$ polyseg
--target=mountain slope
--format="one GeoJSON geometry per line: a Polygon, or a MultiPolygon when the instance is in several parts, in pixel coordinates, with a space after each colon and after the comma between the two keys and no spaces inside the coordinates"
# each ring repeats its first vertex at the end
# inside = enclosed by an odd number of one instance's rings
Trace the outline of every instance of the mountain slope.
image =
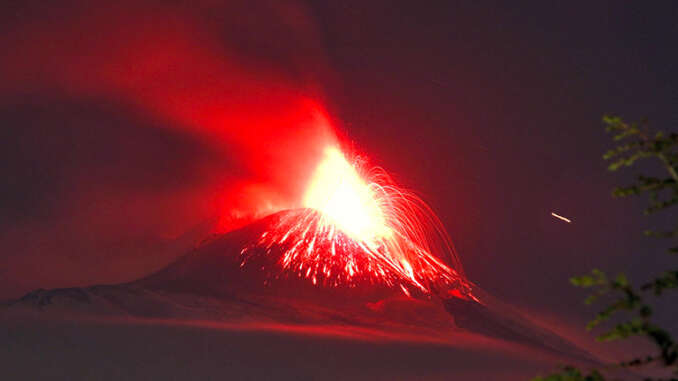
{"type": "Polygon", "coordinates": [[[473,292],[480,302],[465,297],[425,295],[407,297],[399,287],[378,284],[338,287],[315,285],[306,278],[276,273],[281,254],[274,249],[243,266],[241,251],[285,217],[298,211],[285,211],[262,219],[240,229],[213,238],[160,271],[137,281],[123,284],[34,291],[17,300],[8,303],[4,309],[6,316],[30,312],[31,316],[141,319],[150,321],[209,322],[224,324],[232,328],[296,330],[361,337],[365,339],[383,338],[454,345],[476,338],[474,342],[483,342],[484,338],[494,343],[512,343],[530,351],[581,362],[593,362],[593,358],[564,339],[541,327],[474,286],[473,292]]]}

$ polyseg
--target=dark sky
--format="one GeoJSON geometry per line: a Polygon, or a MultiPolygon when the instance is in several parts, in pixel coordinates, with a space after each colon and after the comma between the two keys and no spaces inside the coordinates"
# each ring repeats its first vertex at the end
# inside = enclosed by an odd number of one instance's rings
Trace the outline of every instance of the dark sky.
{"type": "Polygon", "coordinates": [[[609,191],[630,176],[607,173],[601,157],[610,143],[599,122],[603,113],[618,113],[630,119],[646,117],[658,128],[671,129],[678,120],[678,4],[671,1],[548,2],[358,1],[229,2],[121,2],[114,4],[71,1],[55,6],[29,1],[0,8],[0,104],[2,179],[0,206],[0,296],[15,296],[29,289],[134,279],[169,262],[217,222],[225,230],[252,216],[292,203],[320,145],[330,137],[330,123],[361,152],[391,172],[400,183],[419,192],[436,210],[452,236],[470,278],[489,291],[527,309],[578,320],[590,313],[580,302],[583,294],[567,285],[567,277],[596,267],[629,273],[639,280],[671,259],[640,233],[654,221],[641,216],[642,201],[613,201],[609,191]],[[568,225],[549,216],[553,210],[574,220],[568,225]]]}
{"type": "Polygon", "coordinates": [[[579,303],[583,293],[569,287],[567,278],[595,267],[630,273],[640,279],[672,259],[640,233],[652,224],[639,212],[645,201],[629,202],[611,199],[610,189],[629,180],[628,175],[606,173],[602,153],[612,144],[600,124],[602,113],[618,113],[630,119],[647,117],[656,128],[671,129],[678,121],[678,51],[678,5],[674,2],[496,2],[397,2],[325,6],[316,8],[332,64],[341,80],[327,91],[350,136],[409,186],[418,190],[436,209],[450,231],[470,277],[485,288],[526,307],[567,314],[575,310],[591,313],[579,303]],[[553,210],[575,221],[569,226],[549,216],[553,210]]]}

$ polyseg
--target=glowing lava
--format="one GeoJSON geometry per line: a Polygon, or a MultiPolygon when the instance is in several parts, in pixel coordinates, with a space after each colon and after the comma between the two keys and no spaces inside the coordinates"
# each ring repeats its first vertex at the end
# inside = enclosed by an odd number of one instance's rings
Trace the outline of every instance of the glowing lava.
{"type": "Polygon", "coordinates": [[[472,299],[471,286],[465,278],[456,254],[444,229],[429,207],[415,195],[396,186],[386,173],[378,168],[364,173],[358,164],[351,164],[337,148],[327,148],[323,159],[315,171],[304,198],[304,209],[288,213],[282,217],[275,228],[262,234],[257,243],[242,250],[242,267],[254,255],[279,255],[280,272],[274,277],[294,275],[308,279],[315,285],[354,287],[364,283],[398,288],[408,295],[413,291],[429,295],[436,293],[472,299]]]}
{"type": "Polygon", "coordinates": [[[366,184],[359,175],[356,169],[349,163],[337,148],[326,148],[324,159],[317,168],[304,200],[304,206],[319,211],[332,223],[355,240],[367,243],[371,248],[381,239],[392,237],[392,232],[386,225],[386,221],[378,200],[378,196],[374,189],[366,184]]]}

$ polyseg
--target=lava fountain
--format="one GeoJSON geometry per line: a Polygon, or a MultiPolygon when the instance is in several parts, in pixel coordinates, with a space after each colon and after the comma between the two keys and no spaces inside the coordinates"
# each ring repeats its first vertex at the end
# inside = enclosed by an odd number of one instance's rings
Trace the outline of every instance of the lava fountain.
{"type": "Polygon", "coordinates": [[[381,168],[365,169],[365,162],[358,159],[351,163],[338,148],[330,147],[325,149],[323,159],[317,167],[304,196],[304,209],[285,215],[273,228],[262,233],[255,243],[241,250],[241,267],[245,266],[250,259],[258,255],[269,255],[273,252],[280,253],[276,278],[293,275],[307,279],[317,286],[352,287],[365,282],[400,289],[409,297],[414,293],[425,296],[438,295],[477,300],[471,293],[472,286],[465,277],[457,255],[446,231],[431,209],[415,194],[397,186],[388,174],[381,168]]]}

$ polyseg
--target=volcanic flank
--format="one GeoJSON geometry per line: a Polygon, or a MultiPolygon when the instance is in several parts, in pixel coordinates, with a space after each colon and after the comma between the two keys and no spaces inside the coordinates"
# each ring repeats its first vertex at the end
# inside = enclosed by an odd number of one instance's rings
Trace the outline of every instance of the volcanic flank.
{"type": "MultiPolygon", "coordinates": [[[[408,297],[397,282],[381,283],[367,275],[355,278],[351,283],[337,284],[309,280],[305,273],[282,271],[282,263],[289,248],[285,245],[265,247],[248,257],[243,255],[243,248],[258,246],[262,236],[280,227],[281,220],[307,215],[308,210],[290,210],[271,215],[238,230],[214,237],[162,270],[145,278],[125,284],[34,291],[11,303],[4,310],[9,315],[46,317],[135,319],[222,323],[234,327],[292,330],[314,327],[327,334],[347,334],[370,338],[386,338],[451,344],[470,334],[506,342],[512,342],[530,350],[584,362],[591,361],[590,356],[556,335],[539,327],[494,299],[469,282],[459,283],[464,287],[442,294],[414,293],[408,297]]],[[[365,253],[361,248],[348,245],[335,249],[336,256],[361,258],[365,253]]]]}

